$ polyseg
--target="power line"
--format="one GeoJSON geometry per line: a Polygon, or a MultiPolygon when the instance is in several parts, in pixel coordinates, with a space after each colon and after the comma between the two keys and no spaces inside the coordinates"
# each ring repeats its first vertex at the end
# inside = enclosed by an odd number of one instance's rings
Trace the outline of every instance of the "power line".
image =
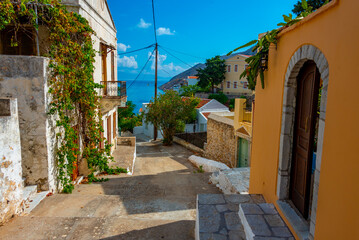
{"type": "Polygon", "coordinates": [[[165,49],[161,46],[160,46],[162,49],[173,57],[180,61],[191,68],[194,67],[189,64],[185,62],[171,53],[165,49]]]}
{"type": "Polygon", "coordinates": [[[165,48],[172,51],[185,55],[195,58],[203,60],[205,60],[205,58],[200,57],[196,56],[186,53],[175,50],[167,47],[162,46],[160,47],[165,48]]]}
{"type": "Polygon", "coordinates": [[[153,54],[155,50],[156,49],[154,49],[151,54],[147,60],[145,64],[142,68],[138,75],[136,77],[127,89],[131,88],[131,87],[141,74],[150,60],[153,55],[153,54]]]}
{"type": "Polygon", "coordinates": [[[123,55],[128,54],[139,51],[147,49],[152,47],[156,44],[152,44],[146,47],[135,50],[133,50],[128,52],[122,53],[117,54],[119,55],[123,55]]]}
{"type": "Polygon", "coordinates": [[[155,13],[154,0],[152,0],[152,8],[153,18],[154,32],[155,41],[157,44],[157,39],[156,26],[155,17],[155,13]]]}

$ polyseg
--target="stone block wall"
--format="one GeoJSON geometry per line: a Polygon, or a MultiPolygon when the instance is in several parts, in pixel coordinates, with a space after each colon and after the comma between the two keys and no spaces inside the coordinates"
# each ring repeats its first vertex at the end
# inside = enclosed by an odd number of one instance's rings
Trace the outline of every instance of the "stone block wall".
{"type": "Polygon", "coordinates": [[[19,125],[19,120],[17,106],[17,99],[7,99],[1,98],[0,101],[0,225],[5,222],[13,216],[22,212],[23,190],[22,177],[21,154],[20,134],[19,125]]]}
{"type": "Polygon", "coordinates": [[[231,168],[236,167],[236,138],[234,135],[234,129],[233,125],[213,119],[213,118],[209,117],[207,124],[207,144],[205,150],[205,157],[210,159],[224,163],[231,168]]]}
{"type": "Polygon", "coordinates": [[[14,56],[0,55],[0,97],[17,98],[18,102],[18,108],[20,129],[22,158],[22,167],[26,185],[37,185],[40,190],[56,190],[56,172],[54,154],[56,144],[55,127],[55,120],[47,114],[48,110],[49,98],[47,81],[48,75],[48,59],[43,57],[23,56],[14,56]]]}

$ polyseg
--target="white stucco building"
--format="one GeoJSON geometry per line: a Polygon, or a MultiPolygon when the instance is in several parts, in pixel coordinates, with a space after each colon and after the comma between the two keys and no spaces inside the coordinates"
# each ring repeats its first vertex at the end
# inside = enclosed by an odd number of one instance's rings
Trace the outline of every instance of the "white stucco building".
{"type": "MultiPolygon", "coordinates": [[[[30,31],[25,34],[21,28],[17,34],[23,41],[17,46],[10,46],[9,41],[14,31],[14,26],[8,26],[0,32],[0,98],[16,99],[17,105],[21,148],[20,152],[22,169],[18,169],[23,180],[21,184],[25,186],[35,185],[38,190],[57,192],[57,174],[55,154],[57,146],[56,137],[56,125],[54,116],[48,114],[51,97],[48,92],[48,72],[49,58],[43,57],[48,47],[48,34],[46,27],[39,25],[40,56],[36,56],[36,37],[27,35],[35,34],[34,30],[29,26],[30,31]]],[[[106,0],[62,0],[68,10],[78,13],[88,20],[89,24],[95,32],[93,36],[93,46],[96,51],[93,76],[95,82],[104,86],[99,92],[102,97],[99,111],[101,112],[105,138],[116,147],[118,128],[118,117],[117,108],[125,106],[127,100],[126,93],[126,83],[117,80],[117,32],[106,0]]],[[[3,138],[8,137],[1,132],[3,138]]],[[[0,183],[2,177],[0,173],[0,183]]]]}

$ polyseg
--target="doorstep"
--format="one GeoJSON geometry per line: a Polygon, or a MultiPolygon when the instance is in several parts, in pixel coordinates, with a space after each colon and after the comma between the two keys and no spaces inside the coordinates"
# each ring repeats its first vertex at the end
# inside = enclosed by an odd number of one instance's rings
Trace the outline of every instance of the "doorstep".
{"type": "Polygon", "coordinates": [[[197,197],[197,212],[195,234],[196,240],[223,239],[246,239],[244,228],[238,214],[240,204],[251,203],[257,204],[265,202],[262,195],[236,194],[199,194],[197,197]]]}
{"type": "Polygon", "coordinates": [[[295,240],[289,229],[275,208],[274,204],[264,203],[246,203],[240,204],[238,213],[240,219],[243,224],[245,235],[248,240],[266,240],[270,239],[281,240],[295,240]]]}

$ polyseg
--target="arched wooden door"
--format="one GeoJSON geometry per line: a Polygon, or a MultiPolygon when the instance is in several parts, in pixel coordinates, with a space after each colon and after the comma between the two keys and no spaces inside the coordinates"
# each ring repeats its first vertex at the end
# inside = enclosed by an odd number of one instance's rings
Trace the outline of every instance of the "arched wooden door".
{"type": "Polygon", "coordinates": [[[297,80],[297,94],[296,113],[294,129],[293,153],[291,175],[290,194],[290,198],[297,209],[300,211],[304,218],[308,218],[309,208],[310,184],[314,140],[315,128],[316,114],[318,102],[318,95],[320,80],[320,75],[315,63],[312,61],[307,61],[300,71],[297,80]]]}

